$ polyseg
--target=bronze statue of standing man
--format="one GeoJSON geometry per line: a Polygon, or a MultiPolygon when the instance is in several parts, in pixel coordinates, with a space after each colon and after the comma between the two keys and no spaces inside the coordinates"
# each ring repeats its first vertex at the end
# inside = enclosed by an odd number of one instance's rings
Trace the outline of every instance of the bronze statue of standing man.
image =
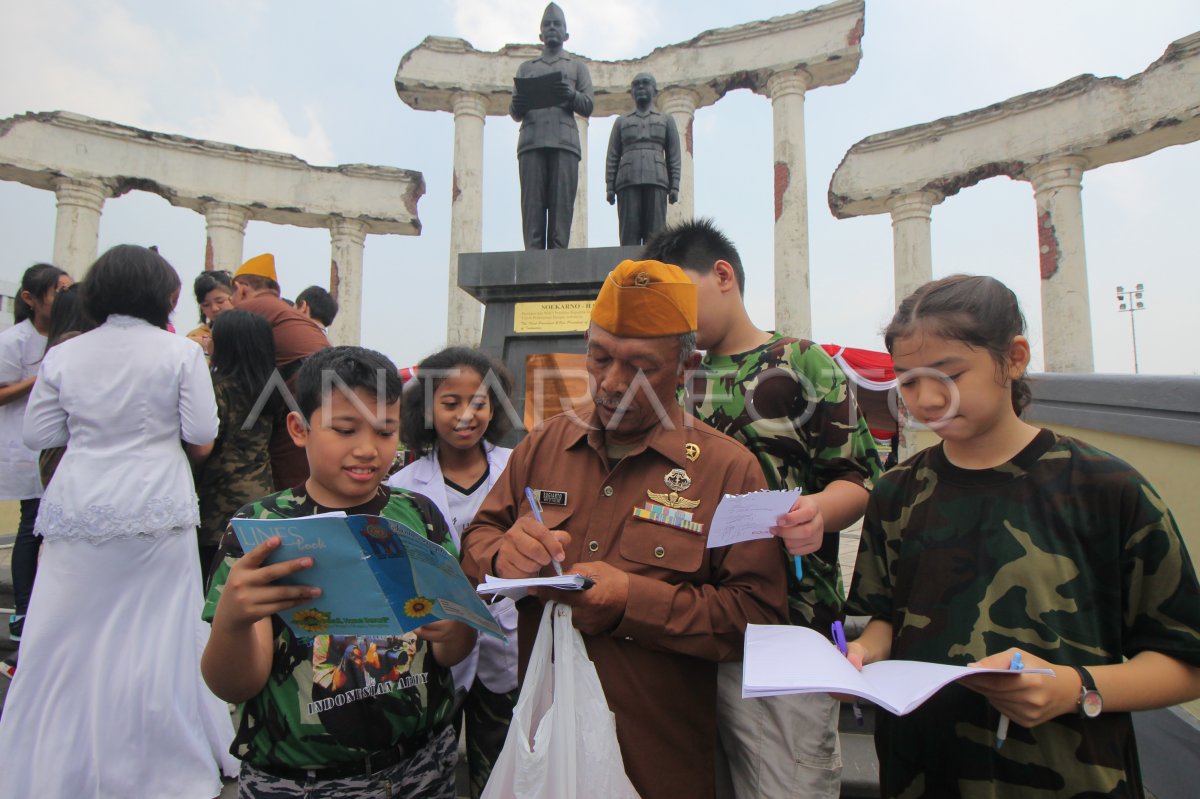
{"type": "Polygon", "coordinates": [[[563,45],[569,37],[562,9],[552,2],[544,10],[539,38],[544,45],[541,57],[521,63],[516,76],[510,114],[514,120],[521,122],[518,145],[523,234],[526,250],[568,247],[581,154],[579,132],[573,115],[590,116],[594,103],[592,82],[586,64],[563,51],[563,45]]]}
{"type": "Polygon", "coordinates": [[[681,170],[681,158],[679,137],[673,118],[656,110],[654,104],[658,86],[653,76],[647,73],[640,73],[632,80],[631,91],[636,107],[632,113],[621,116],[614,123],[609,141],[606,164],[606,199],[609,204],[617,203],[620,242],[622,246],[640,245],[665,226],[667,201],[673,204],[678,201],[681,170]]]}

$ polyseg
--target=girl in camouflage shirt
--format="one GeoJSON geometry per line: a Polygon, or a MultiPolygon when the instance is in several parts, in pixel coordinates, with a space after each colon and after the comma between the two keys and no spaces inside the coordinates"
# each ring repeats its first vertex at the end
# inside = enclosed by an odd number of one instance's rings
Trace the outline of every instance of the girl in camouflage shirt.
{"type": "Polygon", "coordinates": [[[1024,375],[1031,353],[1014,293],[993,278],[959,275],[927,284],[903,301],[885,334],[908,412],[943,439],[877,480],[869,502],[847,612],[872,617],[862,636],[849,647],[855,665],[893,658],[1009,668],[1018,650],[1026,668],[1052,668],[1056,675],[983,675],[946,688],[908,716],[880,715],[876,738],[883,796],[992,797],[1143,797],[1130,711],[1168,706],[1200,697],[1200,596],[1195,571],[1170,512],[1149,483],[1130,465],[1080,441],[1029,425],[1018,416],[1030,397],[1024,375]],[[1002,747],[996,736],[1001,713],[1012,721],[1002,747]]]}

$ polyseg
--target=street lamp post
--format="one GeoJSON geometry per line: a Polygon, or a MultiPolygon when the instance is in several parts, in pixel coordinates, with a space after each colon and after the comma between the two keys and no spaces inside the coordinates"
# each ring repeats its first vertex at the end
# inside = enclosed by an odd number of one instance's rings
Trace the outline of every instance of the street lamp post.
{"type": "Polygon", "coordinates": [[[1143,301],[1144,283],[1137,283],[1133,289],[1127,291],[1123,286],[1117,286],[1116,291],[1119,307],[1119,312],[1128,312],[1130,316],[1135,375],[1139,372],[1138,356],[1137,351],[1135,319],[1134,313],[1146,309],[1143,301]]]}

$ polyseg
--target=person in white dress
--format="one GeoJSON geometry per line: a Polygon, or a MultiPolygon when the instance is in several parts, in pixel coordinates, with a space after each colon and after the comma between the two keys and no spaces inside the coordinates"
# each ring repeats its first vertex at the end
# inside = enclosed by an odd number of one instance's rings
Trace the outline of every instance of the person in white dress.
{"type": "MultiPolygon", "coordinates": [[[[512,449],[495,445],[511,428],[511,376],[480,350],[452,346],[426,358],[416,368],[414,379],[406,385],[402,399],[401,434],[404,444],[420,457],[390,478],[387,484],[420,493],[434,502],[449,525],[455,546],[461,548],[461,536],[506,465],[512,449]]],[[[452,669],[457,688],[466,693],[463,704],[471,796],[478,799],[504,742],[516,698],[517,680],[517,612],[512,599],[500,598],[488,607],[508,638],[507,643],[482,635],[471,655],[452,669]]]]}
{"type": "Polygon", "coordinates": [[[185,448],[201,456],[217,434],[217,410],[200,345],[165,330],[181,285],[173,268],[154,251],[123,244],[101,255],[83,281],[83,303],[99,327],[50,349],[41,364],[24,418],[23,439],[32,451],[70,443],[43,496],[34,531],[43,537],[42,558],[25,625],[20,664],[0,717],[0,797],[114,797],[210,799],[221,791],[220,770],[236,775],[236,763],[227,751],[234,734],[227,706],[206,689],[198,665],[207,636],[195,541],[198,510],[185,448]]]}
{"type": "MultiPolygon", "coordinates": [[[[10,640],[19,641],[37,567],[40,539],[33,533],[42,487],[38,473],[38,454],[24,445],[21,430],[27,399],[35,381],[37,370],[46,348],[52,306],[59,291],[71,285],[73,281],[65,271],[49,264],[35,264],[24,272],[14,306],[14,325],[0,333],[0,500],[19,500],[20,519],[12,553],[11,566],[14,594],[14,611],[8,619],[10,640]]],[[[12,677],[16,658],[8,658],[0,668],[0,673],[12,677]]]]}

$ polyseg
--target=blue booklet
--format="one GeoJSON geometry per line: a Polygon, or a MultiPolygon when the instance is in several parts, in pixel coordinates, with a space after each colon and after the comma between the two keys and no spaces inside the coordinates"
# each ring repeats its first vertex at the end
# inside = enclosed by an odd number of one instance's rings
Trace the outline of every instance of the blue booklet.
{"type": "Polygon", "coordinates": [[[245,552],[277,534],[283,544],[268,557],[268,564],[311,555],[314,567],[277,581],[281,584],[318,586],[322,589],[321,597],[278,614],[297,637],[309,638],[318,635],[398,635],[443,618],[465,623],[502,640],[508,640],[460,568],[457,559],[445,549],[394,520],[366,515],[325,514],[294,519],[232,519],[233,528],[245,552]]]}

